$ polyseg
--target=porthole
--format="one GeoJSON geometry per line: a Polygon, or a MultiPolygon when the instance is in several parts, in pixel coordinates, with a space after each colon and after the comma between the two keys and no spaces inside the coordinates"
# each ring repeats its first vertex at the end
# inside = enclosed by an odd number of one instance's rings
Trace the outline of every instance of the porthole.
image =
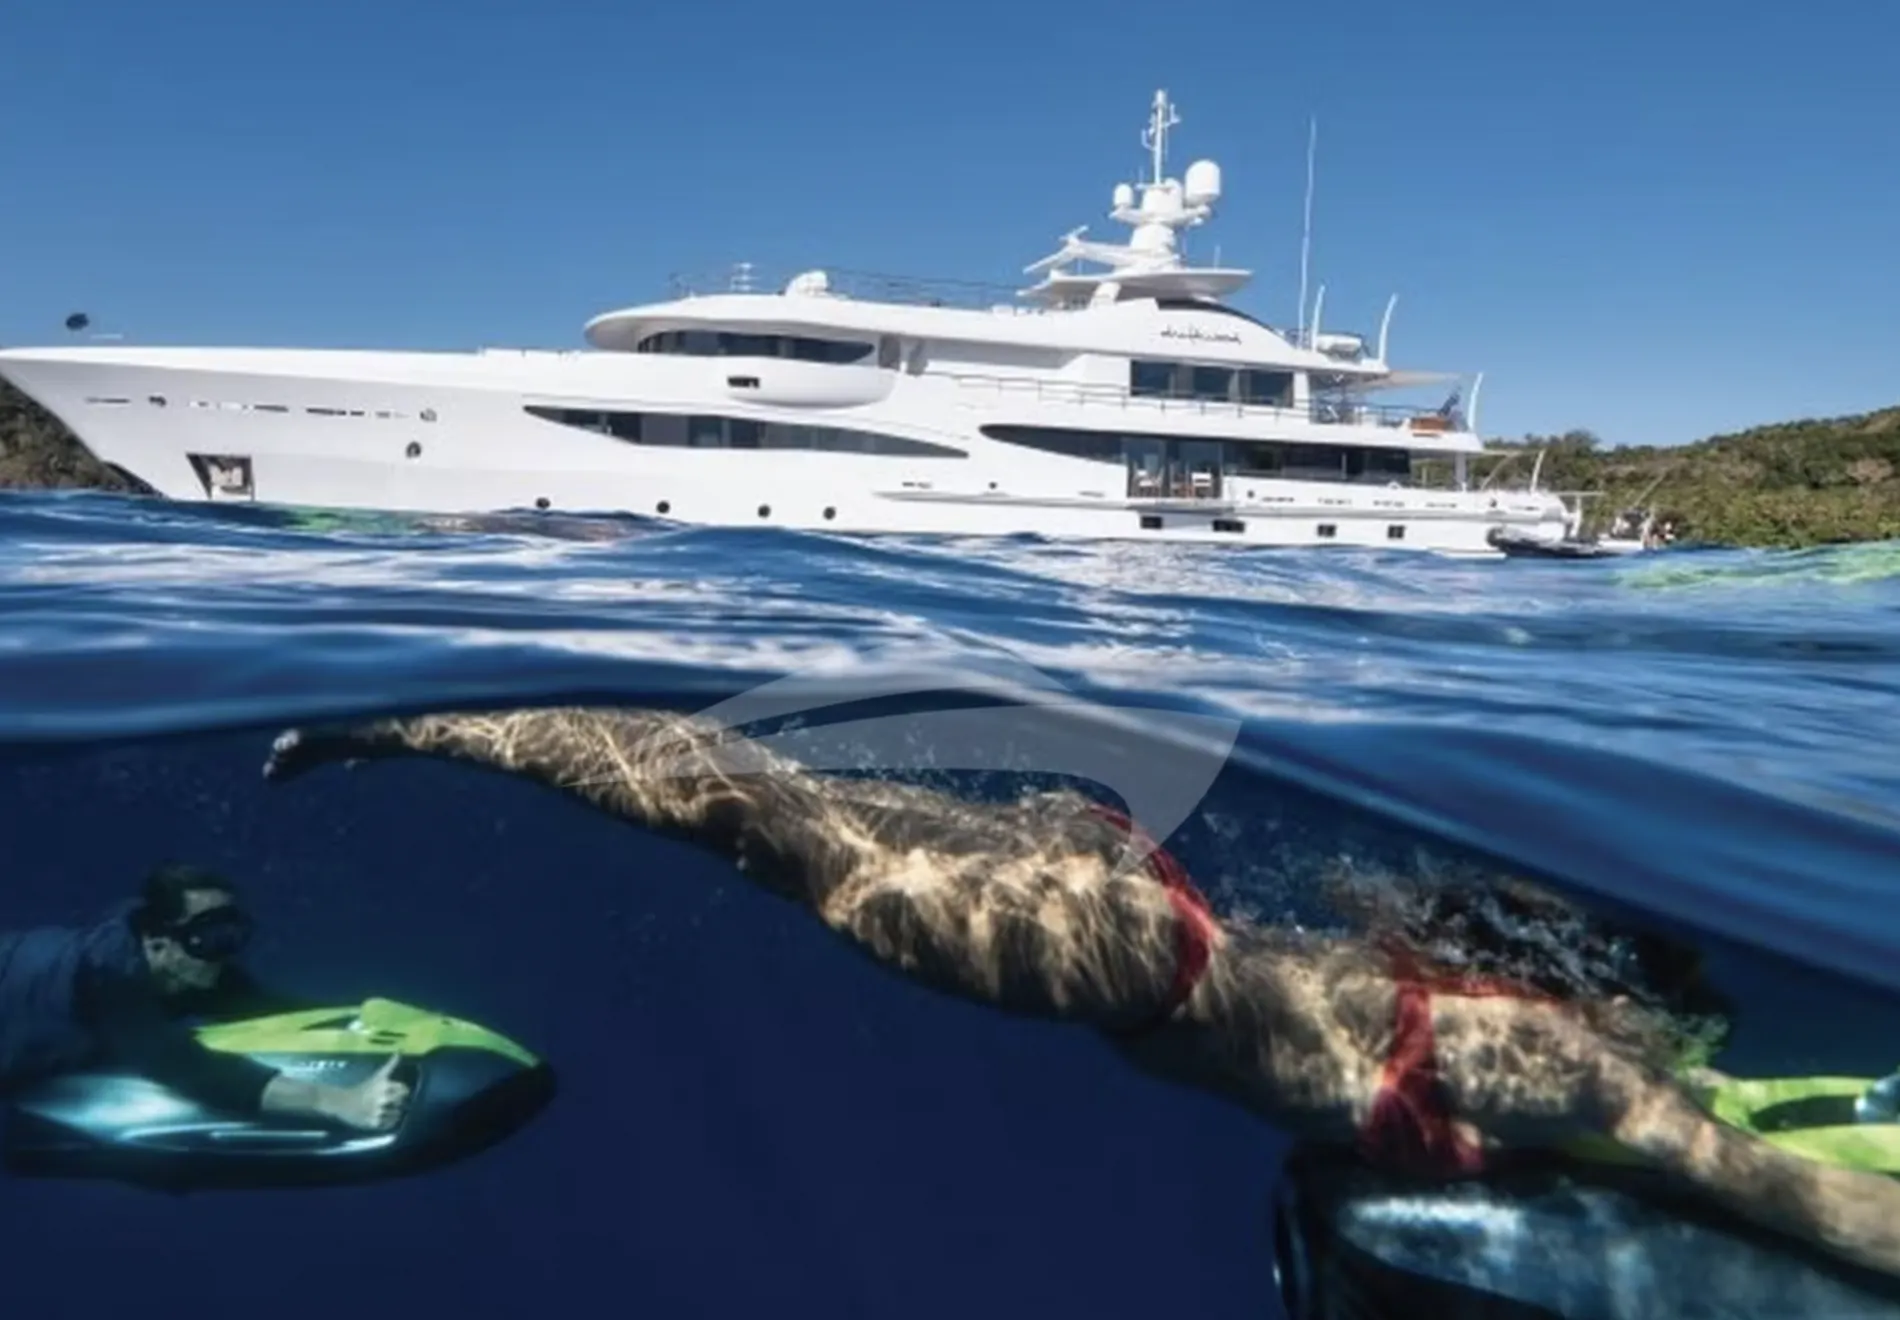
{"type": "Polygon", "coordinates": [[[546,496],[536,498],[536,506],[538,510],[547,510],[550,506],[551,502],[546,496]]]}
{"type": "Polygon", "coordinates": [[[758,516],[763,519],[769,517],[770,513],[770,505],[760,505],[758,508],[758,516]]]}
{"type": "Polygon", "coordinates": [[[419,458],[422,454],[422,447],[419,442],[410,441],[406,447],[405,451],[406,457],[412,460],[419,458]]]}
{"type": "Polygon", "coordinates": [[[670,501],[663,500],[657,503],[657,513],[663,516],[668,514],[670,510],[670,501]]]}
{"type": "Polygon", "coordinates": [[[835,519],[836,513],[835,507],[827,506],[823,512],[823,517],[827,520],[831,520],[835,519]]]}

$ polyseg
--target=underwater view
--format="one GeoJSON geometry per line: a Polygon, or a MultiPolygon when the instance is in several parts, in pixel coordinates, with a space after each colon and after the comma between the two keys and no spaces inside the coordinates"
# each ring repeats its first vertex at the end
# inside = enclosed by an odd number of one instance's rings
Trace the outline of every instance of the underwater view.
{"type": "MultiPolygon", "coordinates": [[[[631,518],[335,515],[52,493],[0,495],[0,985],[22,1009],[1,1026],[0,1208],[9,1304],[19,1315],[547,1315],[1120,1316],[1900,1317],[1900,667],[1900,544],[1490,563],[1358,550],[1291,551],[675,528],[631,518]],[[143,955],[189,1005],[232,966],[261,997],[192,1027],[225,1065],[195,1100],[146,1076],[97,1066],[59,1021],[133,1021],[82,973],[76,1002],[44,998],[61,974],[143,955]]],[[[152,1045],[153,1069],[191,1070],[152,1045]]]]}

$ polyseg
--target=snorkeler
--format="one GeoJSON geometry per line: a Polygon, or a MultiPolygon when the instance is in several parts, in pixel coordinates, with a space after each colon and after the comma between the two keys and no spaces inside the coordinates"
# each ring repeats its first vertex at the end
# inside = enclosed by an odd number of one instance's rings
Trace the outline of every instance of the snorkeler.
{"type": "Polygon", "coordinates": [[[1715,1206],[1858,1264],[1900,1275],[1900,1181],[1807,1160],[1712,1117],[1681,1082],[1630,1004],[1614,997],[1451,973],[1419,943],[1282,930],[1214,915],[1176,862],[1156,849],[1142,872],[1119,864],[1138,833],[1124,818],[1073,792],[1038,792],[1008,804],[982,803],[891,781],[820,775],[702,719],[650,710],[545,709],[429,715],[281,734],[264,770],[281,781],[325,762],[425,755],[497,768],[562,790],[635,825],[709,849],[765,888],[801,904],[882,963],[939,990],[1015,1013],[1084,1023],[1104,1031],[1136,1067],[1234,1100],[1304,1143],[1356,1151],[1375,1169],[1439,1180],[1475,1175],[1518,1154],[1602,1139],[1715,1206]]]}
{"type": "Polygon", "coordinates": [[[212,1108],[236,1113],[304,1116],[370,1132],[392,1128],[403,1112],[408,1089],[390,1076],[395,1060],[356,1086],[340,1087],[293,1077],[243,1056],[218,1052],[201,1045],[184,1021],[188,1017],[223,1019],[287,1011],[300,1005],[263,989],[237,960],[251,933],[251,919],[236,902],[235,885],[215,872],[172,864],[150,874],[139,898],[90,928],[46,928],[0,933],[0,1095],[40,1079],[99,1065],[122,1065],[212,1108]]]}

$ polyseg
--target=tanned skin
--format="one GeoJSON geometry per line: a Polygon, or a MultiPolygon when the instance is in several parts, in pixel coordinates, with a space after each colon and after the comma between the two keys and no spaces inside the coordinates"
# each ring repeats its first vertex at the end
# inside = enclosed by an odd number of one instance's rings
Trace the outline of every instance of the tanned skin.
{"type": "MultiPolygon", "coordinates": [[[[1238,1102],[1301,1141],[1351,1144],[1367,1120],[1393,1045],[1397,983],[1389,963],[1360,939],[1303,935],[1226,919],[1214,924],[1208,965],[1185,1002],[1161,1025],[1130,1035],[1166,1006],[1177,967],[1179,913],[1160,884],[1129,860],[1129,836],[1074,792],[1037,793],[1010,804],[978,803],[914,785],[821,775],[705,720],[660,710],[570,708],[439,714],[285,733],[275,743],[265,775],[283,781],[325,762],[416,756],[474,763],[550,786],[637,826],[711,850],[768,890],[800,904],[880,963],[939,990],[1013,1013],[1098,1027],[1139,1068],[1238,1102]]],[[[1430,1000],[1439,1071],[1459,1129],[1489,1152],[1549,1148],[1583,1135],[1606,1136],[1730,1212],[1861,1265],[1900,1275],[1900,1181],[1811,1162],[1711,1118],[1667,1071],[1594,1028],[1575,1002],[1439,991],[1430,1000]]]]}

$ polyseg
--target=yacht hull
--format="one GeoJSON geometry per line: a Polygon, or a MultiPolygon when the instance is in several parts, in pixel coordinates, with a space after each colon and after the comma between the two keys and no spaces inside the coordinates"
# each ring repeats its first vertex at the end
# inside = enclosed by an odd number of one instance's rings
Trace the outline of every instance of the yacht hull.
{"type": "MultiPolygon", "coordinates": [[[[935,399],[929,381],[904,379],[909,395],[893,405],[888,373],[861,373],[874,384],[844,389],[862,401],[839,407],[839,386],[807,392],[813,402],[769,406],[635,355],[594,353],[412,354],[210,349],[0,351],[0,373],[64,422],[94,454],[169,499],[468,515],[516,510],[628,513],[694,524],[877,533],[1183,541],[1260,546],[1355,546],[1497,557],[1490,533],[1501,526],[1520,538],[1561,538],[1564,511],[1547,497],[1339,482],[1230,477],[1217,497],[1135,498],[1124,464],[1034,452],[984,437],[981,425],[1024,420],[1006,395],[974,402],[948,384],[935,399]],[[938,452],[924,456],[787,449],[644,444],[533,415],[534,408],[629,408],[682,416],[706,412],[887,434],[938,452]]],[[[1068,425],[1101,424],[1101,418],[1044,405],[1035,416],[1068,425]]],[[[840,368],[821,366],[811,376],[836,381],[840,368]]],[[[1202,435],[1175,417],[1182,439],[1202,435]]],[[[731,361],[709,364],[723,377],[731,361]]]]}

